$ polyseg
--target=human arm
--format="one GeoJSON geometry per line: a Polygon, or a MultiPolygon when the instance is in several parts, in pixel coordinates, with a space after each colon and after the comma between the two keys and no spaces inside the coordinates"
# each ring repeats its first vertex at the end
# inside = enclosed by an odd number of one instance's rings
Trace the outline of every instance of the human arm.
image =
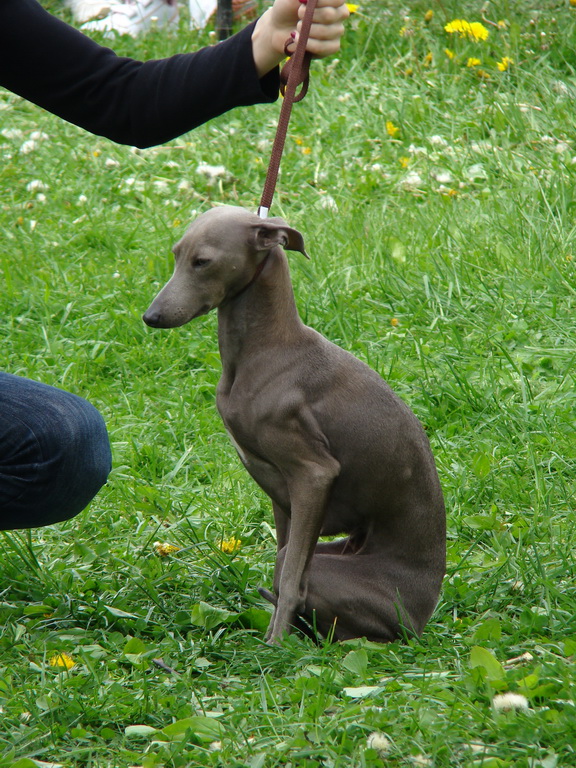
{"type": "MultiPolygon", "coordinates": [[[[279,81],[277,67],[283,56],[283,38],[287,38],[302,10],[296,0],[276,0],[275,5],[258,20],[227,40],[195,52],[144,62],[122,57],[46,12],[35,0],[0,0],[0,85],[72,123],[117,142],[145,147],[162,143],[178,136],[235,107],[273,101],[277,98],[279,81]]],[[[337,48],[340,34],[328,23],[310,41],[310,46],[325,50],[337,48]]],[[[332,12],[330,8],[317,10],[321,23],[332,12]]],[[[319,0],[319,2],[341,4],[342,0],[319,0]]]]}
{"type": "Polygon", "coordinates": [[[191,53],[181,54],[164,59],[142,62],[120,56],[48,13],[34,0],[0,0],[0,85],[72,123],[117,142],[144,147],[159,144],[176,137],[235,107],[274,101],[278,93],[278,74],[275,69],[260,78],[254,66],[251,37],[254,23],[222,43],[191,53]]]}

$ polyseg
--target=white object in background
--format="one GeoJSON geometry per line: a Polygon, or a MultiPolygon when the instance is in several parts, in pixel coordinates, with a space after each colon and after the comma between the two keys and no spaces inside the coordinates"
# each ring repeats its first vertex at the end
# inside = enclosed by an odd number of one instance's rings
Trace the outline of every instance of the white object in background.
{"type": "Polygon", "coordinates": [[[162,0],[127,0],[127,2],[110,2],[107,14],[102,18],[91,21],[82,25],[82,31],[101,31],[108,37],[115,33],[126,34],[136,37],[139,33],[147,31],[153,25],[160,27],[178,23],[179,15],[177,3],[172,4],[162,0]]]}
{"type": "Polygon", "coordinates": [[[191,27],[197,29],[203,29],[212,15],[214,14],[217,9],[217,0],[189,0],[190,24],[191,27]]]}

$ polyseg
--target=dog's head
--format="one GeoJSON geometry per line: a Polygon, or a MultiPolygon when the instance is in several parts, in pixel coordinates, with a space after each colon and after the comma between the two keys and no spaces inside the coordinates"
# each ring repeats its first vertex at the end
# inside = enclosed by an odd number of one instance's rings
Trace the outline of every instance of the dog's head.
{"type": "Polygon", "coordinates": [[[180,241],[174,246],[175,266],[173,275],[154,300],[143,316],[144,322],[151,327],[167,328],[180,326],[220,305],[242,291],[257,275],[266,256],[277,246],[299,251],[307,256],[302,235],[280,218],[263,219],[247,210],[231,206],[224,206],[210,209],[193,221],[180,241]]]}

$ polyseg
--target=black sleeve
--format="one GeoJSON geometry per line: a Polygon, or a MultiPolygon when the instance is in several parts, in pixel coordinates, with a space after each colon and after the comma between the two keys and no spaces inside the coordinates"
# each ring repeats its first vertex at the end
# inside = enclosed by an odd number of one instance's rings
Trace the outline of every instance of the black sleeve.
{"type": "Polygon", "coordinates": [[[66,120],[94,133],[120,143],[146,147],[166,142],[235,107],[275,101],[278,94],[278,69],[259,79],[253,62],[251,39],[253,24],[222,43],[190,53],[144,62],[121,57],[45,11],[35,0],[0,0],[0,85],[66,120]]]}

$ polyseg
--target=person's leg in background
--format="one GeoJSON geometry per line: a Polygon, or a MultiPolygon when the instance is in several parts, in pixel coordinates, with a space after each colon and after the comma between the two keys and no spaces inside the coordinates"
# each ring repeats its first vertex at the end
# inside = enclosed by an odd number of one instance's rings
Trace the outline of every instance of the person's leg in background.
{"type": "Polygon", "coordinates": [[[111,469],[111,453],[109,439],[102,415],[89,402],[68,392],[17,376],[0,372],[0,531],[40,527],[65,520],[75,516],[85,508],[104,484],[111,469]]]}

